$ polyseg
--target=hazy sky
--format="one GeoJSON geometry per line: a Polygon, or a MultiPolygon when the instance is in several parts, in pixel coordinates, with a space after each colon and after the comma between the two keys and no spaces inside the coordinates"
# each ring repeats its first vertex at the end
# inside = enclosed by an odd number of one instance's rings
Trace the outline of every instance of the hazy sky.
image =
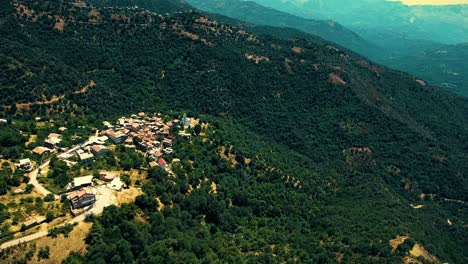
{"type": "Polygon", "coordinates": [[[423,4],[439,5],[458,4],[468,4],[468,0],[402,0],[400,1],[408,5],[423,4]]]}

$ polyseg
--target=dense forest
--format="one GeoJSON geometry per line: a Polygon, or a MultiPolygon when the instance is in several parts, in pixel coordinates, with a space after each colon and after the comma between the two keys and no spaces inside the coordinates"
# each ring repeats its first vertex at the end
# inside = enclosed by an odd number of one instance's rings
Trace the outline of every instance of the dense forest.
{"type": "MultiPolygon", "coordinates": [[[[467,164],[468,138],[468,101],[431,87],[411,75],[385,68],[319,39],[284,39],[262,34],[256,35],[242,29],[207,18],[205,14],[195,11],[159,14],[139,8],[96,8],[71,1],[57,2],[28,0],[1,6],[0,35],[6,36],[0,44],[0,102],[3,106],[2,116],[17,120],[29,120],[36,116],[70,115],[70,120],[107,118],[139,111],[192,112],[212,124],[205,132],[208,140],[178,145],[175,151],[182,161],[175,180],[158,170],[151,172],[143,189],[144,193],[134,204],[108,208],[101,217],[91,220],[95,223],[87,240],[89,250],[86,256],[70,255],[69,262],[122,263],[237,262],[393,262],[398,261],[415,242],[420,243],[444,262],[465,263],[467,211],[463,205],[446,203],[442,198],[468,200],[467,164]],[[396,235],[411,235],[411,244],[393,252],[388,242],[396,235]],[[222,158],[221,152],[236,159],[234,165],[222,158]],[[411,205],[424,202],[424,209],[414,210],[411,205]],[[166,206],[158,212],[156,197],[166,206]],[[201,181],[201,188],[188,192],[189,186],[196,186],[201,181]],[[209,189],[212,181],[217,185],[216,193],[209,189]],[[427,200],[421,200],[421,194],[433,194],[427,200]],[[455,224],[447,225],[448,217],[455,224]]],[[[20,131],[14,124],[6,125],[0,139],[20,131]]],[[[258,32],[268,33],[272,28],[257,27],[258,32]]]]}

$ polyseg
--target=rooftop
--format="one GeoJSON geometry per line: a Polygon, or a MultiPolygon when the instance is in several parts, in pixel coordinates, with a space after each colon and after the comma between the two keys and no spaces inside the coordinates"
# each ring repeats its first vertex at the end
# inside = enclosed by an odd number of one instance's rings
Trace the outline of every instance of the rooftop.
{"type": "Polygon", "coordinates": [[[77,187],[80,186],[90,184],[92,183],[93,175],[89,175],[89,176],[78,177],[73,179],[73,186],[77,187]]]}

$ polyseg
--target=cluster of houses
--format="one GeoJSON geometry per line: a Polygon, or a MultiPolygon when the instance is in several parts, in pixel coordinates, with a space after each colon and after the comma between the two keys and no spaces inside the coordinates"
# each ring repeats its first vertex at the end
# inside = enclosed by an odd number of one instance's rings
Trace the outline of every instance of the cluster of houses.
{"type": "MultiPolygon", "coordinates": [[[[184,114],[182,120],[174,119],[167,121],[158,116],[149,116],[144,113],[140,113],[137,115],[132,115],[130,118],[124,117],[119,118],[115,126],[106,121],[104,124],[108,129],[100,133],[101,135],[106,136],[115,144],[124,144],[125,147],[131,149],[138,149],[144,151],[148,157],[152,160],[148,165],[151,167],[159,166],[167,170],[169,169],[168,165],[162,156],[168,155],[173,153],[173,146],[175,138],[170,135],[170,130],[175,127],[183,126],[184,128],[190,126],[191,120],[184,114]]],[[[179,133],[180,136],[189,140],[192,134],[181,131],[179,133]]]]}
{"type": "MultiPolygon", "coordinates": [[[[115,145],[123,144],[126,148],[134,150],[138,149],[144,151],[151,160],[148,165],[151,167],[159,166],[166,170],[170,170],[168,165],[162,156],[173,153],[173,146],[175,138],[170,135],[170,129],[178,126],[189,127],[191,121],[185,114],[181,120],[175,119],[164,122],[164,119],[158,116],[147,116],[144,112],[137,115],[132,115],[130,118],[124,117],[119,118],[114,126],[108,121],[103,122],[107,129],[94,136],[75,150],[80,162],[92,162],[94,158],[102,156],[106,154],[109,149],[104,145],[109,141],[115,145]]],[[[72,190],[67,196],[71,202],[71,211],[73,215],[78,215],[83,213],[93,207],[96,200],[96,195],[91,187],[94,183],[94,177],[92,175],[75,178],[69,185],[67,189],[72,190]]],[[[105,183],[110,189],[119,191],[126,186],[121,180],[116,173],[101,171],[99,174],[99,180],[105,183]]],[[[182,131],[178,133],[182,138],[190,139],[190,134],[182,131]]]]}
{"type": "MultiPolygon", "coordinates": [[[[91,163],[97,158],[104,156],[108,151],[107,144],[123,145],[127,149],[143,151],[146,156],[150,158],[149,167],[154,167],[158,166],[170,172],[169,166],[163,157],[173,153],[173,146],[175,139],[171,134],[170,130],[181,126],[184,128],[190,127],[191,121],[184,113],[182,120],[176,119],[168,120],[159,116],[150,116],[143,113],[139,113],[128,118],[124,117],[119,118],[114,126],[108,121],[102,122],[107,129],[90,137],[82,144],[77,145],[68,149],[61,149],[58,151],[58,146],[62,140],[62,134],[50,133],[42,146],[37,147],[31,152],[42,156],[55,152],[61,152],[57,157],[67,163],[68,166],[73,166],[76,162],[76,158],[82,163],[91,163]]],[[[85,212],[93,207],[96,201],[96,194],[92,187],[98,180],[92,175],[74,178],[67,187],[68,192],[68,197],[71,203],[71,213],[76,216],[85,212]]],[[[121,180],[116,173],[102,171],[99,174],[99,181],[112,190],[119,191],[126,186],[121,180]]],[[[30,159],[24,159],[17,165],[26,171],[32,171],[32,165],[30,159]]],[[[184,130],[177,133],[183,138],[190,140],[191,135],[184,130]]],[[[67,128],[60,128],[59,131],[63,132],[67,128]]]]}

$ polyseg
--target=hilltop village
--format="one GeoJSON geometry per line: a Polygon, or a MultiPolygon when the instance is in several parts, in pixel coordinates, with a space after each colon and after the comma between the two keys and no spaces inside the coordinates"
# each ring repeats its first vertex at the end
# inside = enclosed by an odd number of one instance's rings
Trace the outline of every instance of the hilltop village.
{"type": "MultiPolygon", "coordinates": [[[[47,135],[42,144],[33,148],[29,154],[15,162],[15,171],[25,173],[25,177],[28,181],[26,187],[21,186],[12,191],[16,195],[31,193],[33,189],[38,200],[50,202],[50,206],[39,210],[25,210],[33,212],[29,214],[23,212],[12,222],[19,228],[12,228],[13,233],[20,235],[19,231],[31,233],[33,228],[47,222],[53,222],[50,226],[62,226],[64,218],[67,223],[75,223],[83,221],[87,215],[101,213],[106,206],[117,203],[121,200],[130,200],[141,194],[141,190],[131,185],[144,179],[145,172],[152,168],[156,168],[164,171],[169,175],[174,175],[170,165],[181,162],[175,155],[173,147],[177,144],[178,140],[190,141],[195,132],[193,128],[198,126],[199,121],[184,114],[177,118],[156,114],[152,115],[141,112],[127,117],[118,118],[115,122],[103,121],[101,130],[95,130],[86,137],[75,135],[71,136],[75,143],[66,146],[64,134],[68,133],[67,127],[61,127],[47,135]],[[124,157],[132,163],[131,167],[123,169],[116,165],[116,161],[123,162],[124,157]],[[60,202],[63,209],[58,209],[60,202]],[[55,208],[49,211],[46,208],[55,208]],[[61,221],[56,220],[61,217],[61,221]]],[[[11,246],[3,243],[2,247],[11,246]]]]}

